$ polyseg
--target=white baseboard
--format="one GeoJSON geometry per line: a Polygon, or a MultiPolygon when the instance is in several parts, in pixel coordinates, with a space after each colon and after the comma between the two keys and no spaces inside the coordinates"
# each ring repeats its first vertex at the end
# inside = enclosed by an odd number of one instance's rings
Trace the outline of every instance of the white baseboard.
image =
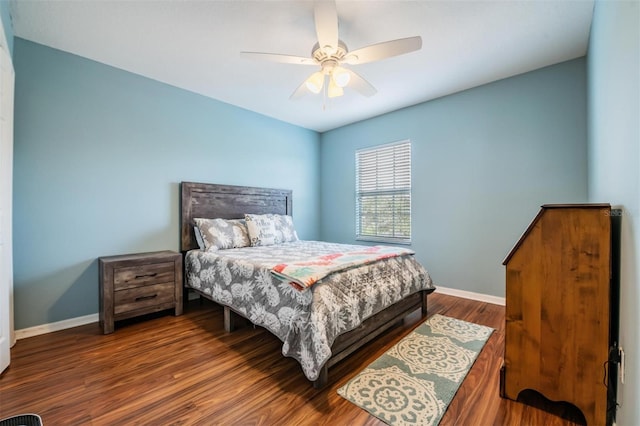
{"type": "Polygon", "coordinates": [[[22,339],[35,336],[49,333],[75,327],[100,321],[98,313],[88,315],[69,319],[53,323],[45,324],[27,328],[18,330],[15,331],[16,340],[22,339]]]}
{"type": "MultiPolygon", "coordinates": [[[[15,339],[16,341],[21,339],[49,333],[92,323],[99,321],[99,313],[63,320],[58,322],[40,325],[19,330],[15,330],[15,339]]],[[[197,299],[199,296],[194,293],[190,293],[189,300],[197,299]]],[[[15,344],[14,340],[11,346],[15,344]]]]}
{"type": "Polygon", "coordinates": [[[436,292],[443,294],[469,299],[503,306],[507,305],[506,304],[506,300],[504,297],[500,297],[478,293],[462,290],[438,286],[436,286],[436,292]]]}
{"type": "MultiPolygon", "coordinates": [[[[62,330],[92,323],[99,321],[99,315],[96,313],[88,315],[69,319],[53,323],[40,325],[15,331],[15,336],[17,340],[62,330]]],[[[436,292],[444,294],[504,306],[505,306],[505,298],[462,290],[438,286],[436,292]]],[[[197,298],[197,294],[196,296],[192,298],[197,298]]]]}

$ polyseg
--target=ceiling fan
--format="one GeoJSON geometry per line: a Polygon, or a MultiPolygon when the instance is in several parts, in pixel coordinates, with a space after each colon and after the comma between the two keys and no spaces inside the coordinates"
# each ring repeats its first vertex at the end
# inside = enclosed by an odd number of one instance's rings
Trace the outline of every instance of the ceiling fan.
{"type": "Polygon", "coordinates": [[[362,64],[380,60],[418,50],[422,47],[422,40],[420,36],[398,39],[367,46],[350,52],[346,45],[338,36],[338,19],[335,1],[316,1],[314,9],[315,26],[318,42],[312,47],[311,58],[283,54],[252,52],[241,52],[242,56],[275,62],[284,63],[319,66],[320,70],[313,73],[294,91],[290,98],[295,99],[309,93],[318,94],[324,90],[324,94],[330,98],[338,97],[344,94],[343,88],[348,86],[365,96],[372,96],[378,91],[362,77],[351,69],[343,67],[343,64],[354,65],[362,64]]]}

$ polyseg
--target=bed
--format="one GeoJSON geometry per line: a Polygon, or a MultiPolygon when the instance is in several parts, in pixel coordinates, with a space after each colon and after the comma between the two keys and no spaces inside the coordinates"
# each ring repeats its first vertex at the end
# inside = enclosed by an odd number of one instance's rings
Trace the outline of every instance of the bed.
{"type": "Polygon", "coordinates": [[[223,306],[225,331],[232,332],[236,326],[238,316],[267,329],[283,341],[282,354],[297,359],[306,377],[318,388],[327,384],[329,368],[417,310],[425,317],[427,310],[427,295],[436,290],[428,273],[411,255],[389,256],[368,264],[333,273],[315,283],[309,288],[297,288],[273,274],[274,265],[284,262],[288,265],[315,256],[328,256],[339,251],[351,253],[368,246],[340,245],[330,243],[298,240],[296,235],[273,244],[207,251],[200,248],[194,231],[198,218],[233,220],[257,215],[292,216],[292,192],[288,190],[188,182],[181,182],[181,250],[184,256],[185,288],[223,306]]]}

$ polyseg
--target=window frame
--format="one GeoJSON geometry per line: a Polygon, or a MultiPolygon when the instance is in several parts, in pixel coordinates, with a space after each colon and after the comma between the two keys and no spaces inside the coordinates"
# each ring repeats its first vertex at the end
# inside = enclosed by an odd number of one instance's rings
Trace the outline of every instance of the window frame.
{"type": "MultiPolygon", "coordinates": [[[[412,190],[411,186],[412,166],[412,144],[410,139],[397,141],[360,149],[355,152],[355,216],[356,226],[355,239],[359,241],[366,241],[408,245],[412,244],[412,190]],[[363,199],[370,198],[380,202],[381,196],[388,199],[383,202],[389,202],[389,195],[392,199],[393,205],[390,212],[391,228],[391,233],[379,232],[379,218],[374,219],[376,228],[374,232],[363,233],[363,214],[362,209],[363,199]],[[389,172],[389,162],[393,163],[391,170],[393,174],[391,188],[389,188],[389,176],[386,177],[386,182],[380,182],[380,172],[389,172]],[[408,220],[408,224],[402,224],[395,214],[401,209],[402,217],[408,220]],[[377,156],[383,155],[382,160],[379,156],[368,162],[362,156],[367,154],[377,156]],[[365,179],[362,171],[363,167],[368,169],[368,175],[373,169],[374,177],[369,176],[365,179]],[[366,189],[361,187],[375,185],[375,189],[366,189]],[[402,227],[408,228],[407,232],[402,232],[402,227]],[[380,166],[383,161],[388,164],[380,166]],[[399,153],[394,149],[401,148],[399,153]]],[[[374,214],[378,217],[379,211],[374,214]]]]}

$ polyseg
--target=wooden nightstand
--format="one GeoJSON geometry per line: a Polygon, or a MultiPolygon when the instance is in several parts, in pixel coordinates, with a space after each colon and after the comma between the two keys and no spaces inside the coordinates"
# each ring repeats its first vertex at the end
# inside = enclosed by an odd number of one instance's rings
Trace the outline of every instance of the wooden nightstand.
{"type": "Polygon", "coordinates": [[[171,251],[154,252],[111,256],[99,258],[100,281],[100,309],[99,318],[104,334],[108,334],[114,332],[114,322],[125,319],[168,309],[174,309],[176,316],[181,315],[183,308],[182,297],[183,293],[182,284],[182,254],[171,251]]]}

